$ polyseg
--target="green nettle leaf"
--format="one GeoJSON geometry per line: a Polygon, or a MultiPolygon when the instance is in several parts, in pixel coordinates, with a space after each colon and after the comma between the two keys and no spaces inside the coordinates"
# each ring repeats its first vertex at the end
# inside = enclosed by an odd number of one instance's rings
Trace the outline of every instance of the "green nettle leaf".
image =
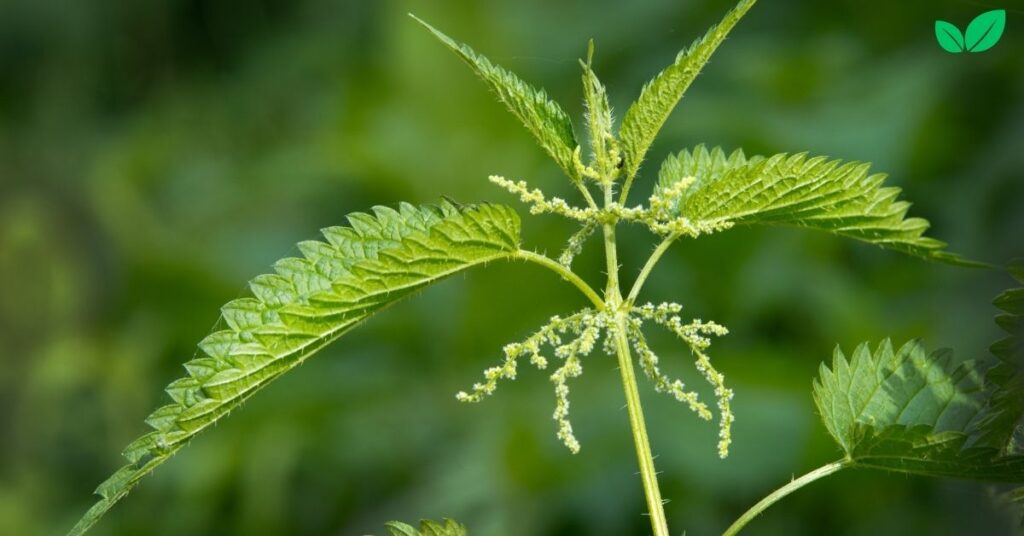
{"type": "MultiPolygon", "coordinates": [[[[1002,449],[1007,454],[1024,452],[1024,440],[1020,436],[1024,422],[1024,288],[1019,287],[1002,292],[993,303],[1005,312],[996,317],[996,323],[1009,335],[992,345],[990,351],[997,359],[997,364],[987,372],[985,380],[990,395],[983,415],[975,424],[973,432],[977,437],[976,444],[1002,449]]],[[[1024,528],[1024,486],[997,496],[997,500],[1014,509],[1019,517],[1020,525],[1024,528]]],[[[1019,260],[1009,265],[1009,273],[1019,284],[1024,284],[1024,260],[1019,260]]]]}
{"type": "MultiPolygon", "coordinates": [[[[998,482],[1024,483],[1024,445],[1021,441],[1019,426],[1024,410],[1024,287],[1003,292],[994,302],[1007,313],[997,316],[995,321],[1011,335],[991,347],[998,362],[956,361],[948,349],[929,354],[914,340],[894,352],[889,340],[883,341],[873,353],[866,343],[858,346],[849,360],[837,346],[831,369],[823,362],[813,385],[813,397],[824,424],[845,455],[842,459],[813,470],[774,491],[742,515],[723,534],[734,536],[761,512],[785,496],[817,480],[849,467],[872,468],[927,476],[959,478],[998,482]]],[[[996,498],[1010,505],[1021,503],[1024,487],[996,498]]],[[[1024,284],[1024,262],[1010,266],[1011,276],[1024,284]]]]}
{"type": "Polygon", "coordinates": [[[957,26],[945,21],[937,20],[935,23],[935,34],[938,42],[941,47],[948,52],[953,53],[960,53],[966,51],[965,38],[957,26]]]}
{"type": "MultiPolygon", "coordinates": [[[[588,55],[586,63],[581,62],[583,73],[582,81],[584,90],[584,101],[586,108],[586,122],[595,159],[598,163],[613,164],[609,162],[609,143],[614,141],[612,112],[609,104],[606,90],[592,69],[592,60],[594,48],[592,39],[588,45],[588,55]]],[[[604,173],[610,171],[605,169],[604,173]]]]}
{"type": "MultiPolygon", "coordinates": [[[[994,300],[994,304],[1005,312],[996,317],[996,323],[1009,335],[992,345],[990,350],[998,362],[986,373],[986,383],[991,394],[983,418],[978,421],[973,432],[978,436],[977,443],[1003,449],[1007,451],[1023,449],[1021,445],[1017,445],[1014,435],[1024,419],[1024,288],[1013,288],[1002,293],[994,300]]],[[[1019,283],[1024,284],[1024,261],[1019,261],[1010,266],[1010,273],[1019,283]]]]}
{"type": "Polygon", "coordinates": [[[837,347],[831,370],[823,364],[813,387],[814,399],[825,426],[844,452],[851,465],[924,475],[1011,482],[1024,481],[1024,456],[1006,453],[1001,449],[977,444],[971,432],[976,429],[975,422],[984,414],[987,395],[979,363],[972,361],[956,362],[950,351],[941,351],[928,355],[917,341],[911,341],[895,352],[887,339],[872,353],[865,343],[858,347],[849,361],[837,347]]]}
{"type": "Polygon", "coordinates": [[[523,81],[513,73],[491,62],[485,57],[477,53],[469,46],[455,41],[429,24],[410,14],[410,16],[429,30],[444,44],[463,59],[495,93],[500,101],[522,122],[538,141],[541,146],[555,161],[569,177],[575,180],[579,179],[573,156],[577,144],[571,120],[567,113],[542,90],[535,89],[523,81]]]}
{"type": "MultiPolygon", "coordinates": [[[[569,116],[542,91],[416,18],[481,77],[577,185],[587,205],[580,207],[521,182],[494,175],[489,179],[530,206],[530,214],[558,214],[580,225],[558,260],[520,248],[520,219],[513,209],[495,204],[381,207],[348,216],[348,226],[323,229],[325,240],[300,242],[301,258],[285,258],[274,264],[275,273],[256,277],[249,285],[253,296],[231,301],[222,308],[221,328],[199,343],[200,355],[184,364],[187,374],[166,387],[170,402],[154,411],[145,421],[153,430],[129,444],[122,453],[129,462],[95,490],[101,498],[72,529],[71,536],[82,535],[145,476],[251,396],[383,308],[452,274],[496,260],[518,259],[544,266],[578,289],[594,305],[565,317],[556,316],[525,340],[505,345],[502,364],[489,367],[470,391],[456,393],[457,400],[476,403],[494,392],[499,380],[516,378],[520,358],[541,369],[560,362],[549,378],[554,385],[557,435],[573,453],[580,449],[569,418],[569,380],[583,374],[583,359],[599,348],[617,357],[653,533],[669,534],[639,399],[630,350],[635,350],[641,371],[662,391],[687,404],[699,417],[710,420],[713,411],[697,392],[663,374],[642,330],[649,321],[674,333],[694,355],[697,372],[712,386],[719,417],[719,456],[726,457],[732,438],[732,390],[706,354],[712,337],[729,333],[723,325],[703,320],[683,321],[678,303],[636,305],[635,301],[659,258],[676,239],[724,230],[739,224],[783,224],[817,229],[922,257],[968,264],[943,250],[946,244],[924,236],[928,221],[905,217],[910,205],[865,164],[797,154],[752,157],[701,146],[666,159],[647,205],[626,206],[630,185],[661,126],[716,49],[756,0],[740,0],[738,5],[643,88],[637,101],[626,111],[616,140],[607,92],[592,70],[593,44],[583,65],[584,100],[595,165],[583,164],[569,116]],[[616,224],[641,223],[662,239],[627,292],[620,285],[616,224]],[[603,297],[569,267],[589,236],[600,227],[604,240],[607,282],[603,297]],[[584,178],[593,179],[602,190],[603,207],[596,203],[584,178]],[[615,182],[625,170],[625,180],[615,201],[615,182]]],[[[1024,414],[1024,378],[1021,355],[1024,288],[1006,292],[995,303],[1007,312],[996,319],[1012,336],[992,347],[999,361],[989,368],[972,361],[956,362],[948,351],[928,354],[914,341],[895,351],[887,340],[874,351],[861,344],[849,360],[837,348],[831,370],[823,364],[813,396],[824,422],[846,456],[782,487],[734,523],[725,534],[733,535],[756,514],[792,490],[853,464],[920,474],[1024,482],[1024,456],[1020,455],[1014,433],[1024,414]]],[[[936,23],[937,37],[948,51],[984,51],[998,40],[1006,23],[991,12],[970,23],[966,39],[949,23],[936,23]]],[[[391,536],[466,536],[466,528],[452,520],[422,521],[418,527],[395,521],[385,525],[391,536]]],[[[1013,275],[1024,282],[1024,267],[1016,267],[1013,275]]]]}
{"type": "Polygon", "coordinates": [[[993,10],[981,14],[971,21],[967,27],[964,42],[965,48],[972,53],[982,52],[988,50],[998,43],[1005,29],[1006,17],[1006,10],[993,10]]]}
{"type": "Polygon", "coordinates": [[[883,186],[886,174],[868,174],[870,164],[832,160],[822,156],[809,157],[806,153],[748,157],[738,150],[728,155],[718,147],[709,151],[702,145],[669,157],[661,168],[656,192],[668,192],[681,181],[693,181],[681,194],[673,208],[675,214],[702,228],[711,228],[745,224],[768,224],[791,225],[825,231],[921,257],[965,264],[971,264],[943,250],[945,243],[923,236],[930,224],[922,218],[905,218],[910,203],[898,200],[899,188],[883,186]]]}
{"type": "Polygon", "coordinates": [[[728,13],[718,25],[709,29],[705,36],[699,39],[678,54],[674,62],[644,86],[638,99],[625,113],[620,129],[620,137],[625,159],[624,170],[628,182],[636,175],[647,151],[673,109],[715,51],[735,25],[754,4],[754,0],[743,0],[728,13]]]}
{"type": "Polygon", "coordinates": [[[348,216],[349,226],[323,229],[326,242],[308,241],[298,244],[304,258],[286,258],[275,263],[275,274],[258,276],[249,284],[254,296],[231,301],[222,308],[223,330],[214,332],[199,344],[202,355],[184,364],[188,374],[165,388],[172,401],[154,412],[145,422],[154,430],[131,443],[123,452],[129,463],[96,489],[102,498],[71,531],[72,536],[82,534],[142,478],[175,453],[201,431],[218,421],[259,389],[284,374],[376,312],[424,286],[471,267],[514,255],[519,249],[520,217],[509,207],[487,204],[461,207],[447,201],[439,206],[416,207],[403,203],[398,210],[378,206],[372,214],[358,213],[348,216]]]}
{"type": "Polygon", "coordinates": [[[419,528],[397,521],[392,521],[385,524],[389,536],[467,536],[468,532],[465,526],[451,519],[446,519],[441,523],[436,522],[429,520],[421,520],[419,528]]]}

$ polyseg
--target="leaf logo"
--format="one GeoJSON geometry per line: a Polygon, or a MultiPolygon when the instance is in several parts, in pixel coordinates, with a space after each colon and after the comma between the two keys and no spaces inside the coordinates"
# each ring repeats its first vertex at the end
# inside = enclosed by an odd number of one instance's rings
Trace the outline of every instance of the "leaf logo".
{"type": "Polygon", "coordinates": [[[994,10],[980,14],[970,22],[964,35],[955,25],[948,22],[939,20],[935,21],[935,35],[940,46],[948,52],[956,54],[964,51],[975,53],[986,51],[998,43],[1005,29],[1006,17],[1006,10],[994,10]]]}

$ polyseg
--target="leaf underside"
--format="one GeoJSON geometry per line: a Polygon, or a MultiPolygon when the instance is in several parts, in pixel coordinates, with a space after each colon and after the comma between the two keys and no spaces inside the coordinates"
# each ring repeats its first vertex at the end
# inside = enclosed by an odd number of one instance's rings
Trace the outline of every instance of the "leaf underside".
{"type": "Polygon", "coordinates": [[[427,23],[414,16],[409,15],[425,27],[438,39],[467,63],[480,78],[493,90],[497,97],[524,125],[534,136],[543,149],[550,155],[570,178],[579,179],[573,157],[577,144],[571,120],[567,113],[542,90],[537,89],[522,81],[518,76],[498,65],[494,64],[465,44],[457,42],[427,23]]]}
{"type": "Polygon", "coordinates": [[[627,109],[620,127],[620,138],[625,160],[625,176],[629,178],[635,176],[647,152],[661,128],[689,86],[694,81],[710,58],[736,24],[754,4],[754,0],[741,0],[735,8],[728,12],[719,24],[710,28],[706,34],[678,53],[674,63],[666,68],[643,87],[637,101],[627,109]]]}
{"type": "Polygon", "coordinates": [[[717,223],[790,225],[820,230],[874,244],[886,248],[925,258],[961,264],[973,264],[944,250],[946,243],[924,236],[930,224],[922,218],[905,218],[910,203],[897,199],[901,190],[895,187],[884,187],[885,174],[869,174],[869,164],[828,159],[823,156],[809,157],[806,153],[748,157],[739,149],[728,155],[718,147],[708,151],[702,144],[691,151],[685,150],[666,159],[659,173],[658,190],[664,190],[681,180],[691,177],[695,179],[674,208],[677,215],[699,224],[712,225],[717,223]]]}
{"type": "Polygon", "coordinates": [[[980,441],[979,426],[986,414],[986,402],[989,396],[982,373],[984,365],[974,361],[957,362],[949,351],[939,351],[928,355],[917,341],[909,342],[895,352],[887,339],[873,353],[866,344],[860,345],[849,360],[837,347],[831,369],[823,364],[813,387],[814,399],[826,427],[853,465],[923,475],[1009,482],[1024,482],[1024,457],[980,441]]]}
{"type": "Polygon", "coordinates": [[[492,204],[461,206],[445,202],[438,206],[401,205],[398,210],[377,206],[371,214],[359,213],[348,215],[349,226],[323,229],[324,241],[306,241],[297,245],[304,257],[283,259],[274,264],[275,274],[257,276],[250,284],[253,296],[230,301],[222,309],[223,330],[214,332],[199,343],[200,355],[184,365],[188,374],[165,388],[172,402],[154,411],[145,421],[153,430],[130,444],[123,453],[129,462],[95,490],[103,498],[91,508],[72,530],[71,535],[82,534],[144,477],[204,429],[234,409],[255,392],[294,367],[374,313],[425,286],[469,267],[508,257],[518,251],[520,221],[514,209],[492,204]]]}

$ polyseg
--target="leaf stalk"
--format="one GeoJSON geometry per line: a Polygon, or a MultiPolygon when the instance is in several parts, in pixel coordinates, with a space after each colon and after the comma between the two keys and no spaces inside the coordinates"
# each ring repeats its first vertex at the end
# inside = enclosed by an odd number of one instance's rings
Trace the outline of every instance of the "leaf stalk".
{"type": "Polygon", "coordinates": [[[722,536],[733,536],[737,534],[752,520],[773,504],[795,491],[815,481],[835,473],[850,466],[852,462],[846,458],[815,469],[794,480],[771,493],[748,510],[739,518],[724,532],[722,536]]]}

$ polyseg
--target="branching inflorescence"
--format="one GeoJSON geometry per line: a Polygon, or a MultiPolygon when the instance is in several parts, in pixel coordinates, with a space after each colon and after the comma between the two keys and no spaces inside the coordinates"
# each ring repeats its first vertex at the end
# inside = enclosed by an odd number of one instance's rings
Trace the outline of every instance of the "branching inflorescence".
{"type": "Polygon", "coordinates": [[[742,0],[720,23],[679,53],[673,62],[643,87],[637,99],[623,115],[617,131],[605,88],[592,69],[593,43],[581,65],[589,151],[587,162],[568,114],[545,93],[425,23],[426,28],[470,66],[529,131],[581,194],[579,207],[522,182],[491,175],[490,180],[529,205],[529,213],[561,215],[579,226],[556,260],[521,246],[519,217],[512,208],[491,204],[378,207],[370,214],[350,214],[348,226],[324,229],[325,241],[300,242],[302,257],[279,260],[274,274],[259,276],[250,284],[254,296],[229,302],[222,310],[225,328],[201,342],[202,355],[186,364],[187,375],[166,387],[171,400],[146,419],[152,430],[130,444],[124,452],[128,462],[96,490],[101,497],[72,530],[74,536],[82,534],[150,472],[249,397],[380,310],[418,290],[464,270],[498,261],[527,261],[550,270],[580,290],[590,306],[563,318],[556,316],[523,341],[505,346],[503,363],[485,370],[483,380],[456,397],[463,402],[478,402],[494,392],[500,379],[515,379],[520,357],[542,370],[552,365],[558,438],[575,454],[580,448],[569,419],[569,380],[583,374],[583,360],[599,345],[617,360],[653,535],[669,535],[631,356],[656,390],[683,402],[703,421],[714,418],[708,403],[683,381],[667,376],[644,334],[644,323],[653,323],[679,337],[694,358],[695,368],[713,390],[719,417],[718,454],[725,458],[732,442],[732,392],[706,352],[713,336],[724,336],[728,330],[713,322],[681,320],[679,303],[635,304],[657,262],[676,240],[724,231],[738,225],[771,224],[815,229],[928,259],[964,262],[944,250],[944,243],[925,236],[926,220],[905,217],[910,204],[898,199],[899,189],[884,186],[885,175],[869,173],[869,165],[798,154],[746,157],[743,152],[699,147],[667,157],[645,204],[629,205],[629,193],[652,142],[680,98],[754,0],[742,0]],[[660,241],[627,290],[621,285],[616,231],[619,223],[642,225],[660,241]],[[601,294],[570,268],[593,234],[601,232],[607,278],[601,294]]]}
{"type": "MultiPolygon", "coordinates": [[[[731,221],[694,221],[675,212],[683,195],[696,179],[692,176],[682,177],[678,182],[667,188],[658,190],[649,197],[649,206],[636,205],[630,208],[614,201],[604,206],[577,207],[558,197],[548,197],[538,188],[532,188],[524,181],[514,181],[493,174],[488,180],[513,194],[528,205],[531,215],[552,214],[561,216],[581,223],[588,234],[599,225],[625,222],[643,225],[656,235],[665,236],[697,238],[702,235],[727,230],[735,224],[731,221]]],[[[575,234],[570,241],[566,251],[573,251],[574,256],[582,245],[575,234]]],[[[590,166],[580,171],[588,178],[593,171],[590,166]]]]}
{"type": "MultiPolygon", "coordinates": [[[[604,311],[587,309],[565,318],[556,316],[522,342],[505,345],[503,364],[484,370],[484,382],[474,384],[471,393],[457,392],[456,399],[465,402],[479,402],[494,392],[500,379],[516,379],[518,359],[528,355],[530,363],[542,370],[548,367],[550,360],[543,353],[544,346],[550,347],[556,360],[563,364],[549,376],[555,385],[556,405],[553,417],[558,424],[558,436],[570,451],[576,453],[581,449],[568,418],[569,405],[567,380],[582,375],[581,358],[590,355],[602,337],[605,354],[616,355],[615,341],[618,327],[613,315],[604,311]]],[[[726,457],[731,439],[730,427],[734,419],[730,406],[732,391],[725,387],[724,376],[713,367],[705,351],[711,343],[706,335],[726,335],[728,330],[718,324],[697,320],[684,324],[678,315],[683,306],[673,303],[663,303],[656,306],[650,304],[630,308],[625,316],[626,335],[636,353],[641,370],[653,382],[657,391],[668,394],[685,403],[703,420],[712,420],[711,412],[695,391],[687,391],[682,380],[671,380],[661,372],[657,355],[650,349],[642,330],[644,321],[652,321],[666,328],[684,342],[696,358],[695,367],[713,387],[720,414],[719,456],[726,457]]]]}

